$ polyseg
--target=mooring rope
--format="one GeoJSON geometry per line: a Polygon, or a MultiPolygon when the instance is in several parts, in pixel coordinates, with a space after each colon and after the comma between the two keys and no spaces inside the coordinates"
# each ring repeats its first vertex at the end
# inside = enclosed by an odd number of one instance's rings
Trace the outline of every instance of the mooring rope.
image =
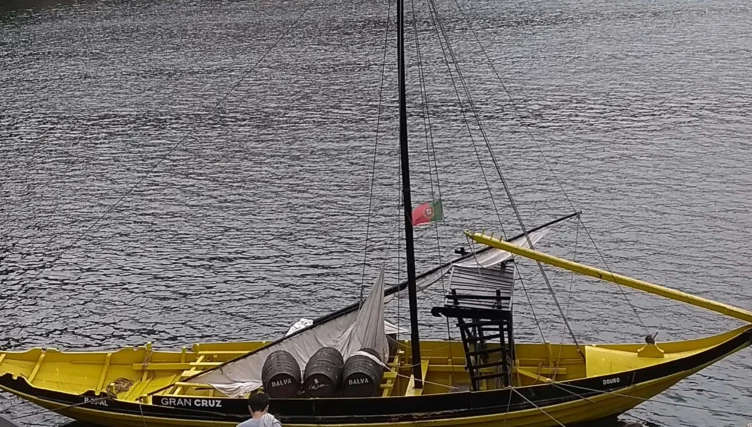
{"type": "Polygon", "coordinates": [[[141,399],[140,401],[139,399],[138,404],[140,413],[142,418],[143,424],[144,427],[147,427],[146,418],[143,411],[141,399]]]}

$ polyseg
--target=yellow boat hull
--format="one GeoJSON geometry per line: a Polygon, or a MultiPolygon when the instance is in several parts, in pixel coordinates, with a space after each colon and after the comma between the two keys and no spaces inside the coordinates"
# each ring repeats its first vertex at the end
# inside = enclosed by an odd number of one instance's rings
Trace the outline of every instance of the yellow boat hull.
{"type": "MultiPolygon", "coordinates": [[[[654,347],[635,344],[584,346],[581,355],[573,345],[517,344],[513,388],[497,388],[488,383],[486,390],[465,392],[469,379],[464,369],[462,348],[459,343],[422,342],[422,350],[426,387],[415,390],[409,376],[411,363],[408,344],[392,362],[392,372],[385,374],[380,398],[274,399],[271,410],[287,426],[329,425],[347,427],[385,426],[394,424],[431,427],[470,425],[479,426],[552,426],[589,421],[623,413],[705,367],[749,345],[752,338],[752,324],[723,334],[698,340],[664,343],[654,347]]],[[[156,352],[148,346],[111,352],[82,353],[35,349],[24,352],[0,352],[0,387],[29,401],[74,419],[113,427],[233,426],[248,416],[244,400],[225,397],[213,389],[180,380],[266,343],[199,344],[179,352],[156,352]],[[125,388],[107,394],[108,385],[119,381],[129,385],[125,388]]]]}

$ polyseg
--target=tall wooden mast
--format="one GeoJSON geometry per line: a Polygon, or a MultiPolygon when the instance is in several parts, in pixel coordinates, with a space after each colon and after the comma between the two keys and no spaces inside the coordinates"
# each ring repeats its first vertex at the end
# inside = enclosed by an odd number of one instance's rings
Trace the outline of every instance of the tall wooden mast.
{"type": "Polygon", "coordinates": [[[422,388],[423,382],[421,367],[420,338],[418,325],[416,281],[412,217],[412,208],[410,188],[408,140],[407,126],[405,76],[404,39],[404,0],[397,0],[397,47],[399,106],[399,129],[401,160],[402,186],[405,224],[406,261],[407,265],[409,308],[411,332],[413,375],[415,388],[422,388]]]}

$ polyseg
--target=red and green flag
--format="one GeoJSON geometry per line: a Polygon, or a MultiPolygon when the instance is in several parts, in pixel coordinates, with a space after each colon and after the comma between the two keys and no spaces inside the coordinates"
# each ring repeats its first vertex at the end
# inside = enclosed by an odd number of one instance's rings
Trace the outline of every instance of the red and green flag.
{"type": "Polygon", "coordinates": [[[443,219],[443,209],[441,199],[436,201],[422,204],[415,208],[412,213],[412,224],[415,226],[433,221],[438,221],[443,219]]]}

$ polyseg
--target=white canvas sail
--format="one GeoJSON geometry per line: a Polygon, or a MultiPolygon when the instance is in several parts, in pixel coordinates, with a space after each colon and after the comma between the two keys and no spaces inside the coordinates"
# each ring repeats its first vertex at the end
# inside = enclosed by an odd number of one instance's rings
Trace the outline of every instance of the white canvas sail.
{"type": "MultiPolygon", "coordinates": [[[[514,255],[507,251],[495,248],[492,248],[484,252],[468,258],[460,262],[453,264],[462,267],[470,267],[490,268],[511,259],[514,255]]],[[[534,245],[548,233],[551,229],[546,228],[529,233],[530,239],[534,245]]],[[[513,245],[529,248],[530,246],[526,237],[522,236],[510,241],[513,245]]]]}
{"type": "Polygon", "coordinates": [[[230,397],[239,397],[262,386],[262,367],[268,355],[277,350],[286,350],[294,357],[303,371],[311,356],[322,347],[333,347],[340,351],[345,359],[363,348],[371,348],[381,355],[382,362],[387,360],[388,352],[388,345],[385,333],[384,314],[384,272],[383,268],[360,310],[349,313],[322,324],[312,326],[297,332],[282,340],[241,358],[187,380],[189,382],[208,384],[230,397]]]}

